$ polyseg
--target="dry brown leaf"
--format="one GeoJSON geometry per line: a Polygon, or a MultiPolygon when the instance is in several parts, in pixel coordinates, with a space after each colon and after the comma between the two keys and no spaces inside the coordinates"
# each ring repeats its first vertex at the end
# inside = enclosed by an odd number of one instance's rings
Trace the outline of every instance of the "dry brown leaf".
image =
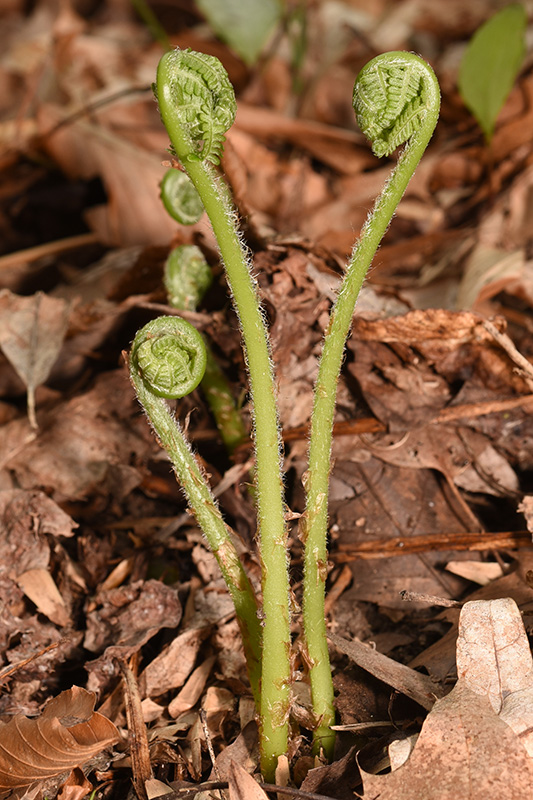
{"type": "MultiPolygon", "coordinates": [[[[155,244],[167,244],[176,230],[176,223],[164,212],[159,195],[159,185],[164,173],[161,161],[167,138],[161,135],[161,155],[151,154],[101,125],[78,121],[63,127],[45,141],[50,153],[69,176],[101,177],[105,185],[110,202],[104,206],[94,207],[86,214],[89,224],[103,242],[116,245],[155,244]]],[[[49,130],[64,118],[62,111],[50,105],[41,109],[40,125],[42,130],[49,130]]]]}
{"type": "Polygon", "coordinates": [[[22,447],[16,448],[16,436],[21,433],[14,422],[0,428],[0,450],[12,450],[11,457],[6,460],[6,466],[21,487],[30,489],[36,486],[47,486],[53,474],[53,497],[59,500],[81,498],[92,491],[100,482],[105,490],[121,497],[127,488],[131,491],[135,476],[128,462],[133,452],[140,461],[156,446],[141,435],[140,418],[129,390],[128,379],[121,369],[99,375],[90,391],[72,397],[46,414],[46,423],[38,438],[22,447]]]}
{"type": "Polygon", "coordinates": [[[50,572],[46,569],[39,568],[29,570],[17,576],[17,583],[29,599],[34,603],[38,610],[56,624],[62,627],[68,624],[69,616],[64,601],[50,572]]]}
{"type": "Polygon", "coordinates": [[[144,696],[158,696],[170,689],[182,686],[192,671],[202,643],[211,632],[210,628],[205,627],[200,629],[189,629],[178,635],[170,644],[167,649],[161,652],[157,657],[153,659],[143,672],[140,679],[140,685],[144,696]]]}
{"type": "Polygon", "coordinates": [[[64,783],[63,783],[57,796],[57,800],[81,800],[93,791],[93,785],[85,776],[83,772],[80,768],[75,768],[64,783]]]}
{"type": "Polygon", "coordinates": [[[29,786],[37,782],[43,781],[85,763],[119,739],[118,731],[113,723],[94,710],[95,695],[79,687],[73,687],[52,700],[39,718],[31,719],[20,716],[0,725],[0,793],[29,786]]]}
{"type": "Polygon", "coordinates": [[[229,770],[229,794],[230,800],[268,800],[267,795],[250,774],[234,761],[232,761],[229,770]]]}
{"type": "MultiPolygon", "coordinates": [[[[385,538],[396,541],[394,549],[403,551],[404,543],[415,537],[457,530],[476,530],[468,518],[450,500],[433,470],[391,466],[376,457],[356,463],[359,446],[356,437],[344,436],[334,442],[333,455],[336,461],[332,479],[331,517],[340,550],[348,551],[358,543],[369,543],[385,538]]],[[[363,565],[356,562],[352,565],[354,584],[345,594],[344,601],[349,606],[359,599],[406,611],[406,605],[399,592],[405,590],[454,598],[464,584],[455,578],[444,586],[435,568],[443,558],[447,560],[452,557],[453,545],[449,547],[449,553],[432,551],[429,539],[422,559],[415,553],[404,554],[394,562],[393,557],[363,565]]]]}
{"type": "Polygon", "coordinates": [[[516,733],[529,754],[533,758],[533,659],[521,614],[515,601],[511,597],[487,601],[474,601],[466,603],[461,613],[457,646],[457,674],[473,692],[487,697],[493,709],[516,733]]]}
{"type": "Polygon", "coordinates": [[[227,780],[232,763],[238,764],[249,773],[253,773],[258,765],[259,759],[258,734],[258,728],[255,719],[251,719],[243,728],[235,740],[223,749],[217,756],[209,780],[227,780]]]}
{"type": "Polygon", "coordinates": [[[0,541],[0,575],[6,573],[15,577],[29,570],[47,568],[50,558],[50,544],[45,534],[55,537],[72,537],[77,524],[56,503],[42,492],[34,490],[10,489],[0,492],[0,527],[2,534],[0,541]]]}
{"type": "Polygon", "coordinates": [[[406,763],[389,775],[379,776],[363,773],[365,795],[379,796],[380,800],[417,800],[423,796],[435,800],[481,800],[487,797],[504,797],[508,800],[531,797],[533,789],[533,763],[530,756],[533,750],[530,734],[533,724],[530,710],[533,706],[533,663],[527,637],[518,607],[510,597],[496,600],[467,602],[461,613],[457,651],[458,683],[447,697],[437,702],[425,722],[412,754],[406,763]]]}
{"type": "Polygon", "coordinates": [[[183,687],[176,697],[169,703],[168,710],[171,717],[176,718],[192,708],[198,701],[205,687],[206,682],[210,672],[216,660],[216,656],[210,656],[201,663],[191,674],[183,687]]]}
{"type": "Polygon", "coordinates": [[[28,417],[33,428],[37,427],[35,415],[35,389],[46,381],[60,351],[67,328],[70,309],[70,304],[61,299],[49,297],[41,292],[29,297],[20,297],[7,290],[0,291],[0,347],[26,386],[28,399],[28,417]]]}
{"type": "Polygon", "coordinates": [[[145,581],[139,580],[129,585],[101,593],[97,599],[103,604],[97,609],[87,614],[87,631],[84,644],[87,649],[96,652],[106,648],[99,658],[89,664],[91,688],[102,687],[114,672],[114,659],[126,659],[135,653],[162,628],[176,628],[181,620],[182,609],[176,590],[154,579],[145,581]]]}
{"type": "Polygon", "coordinates": [[[371,775],[363,772],[365,797],[387,800],[419,800],[424,797],[433,800],[482,800],[499,797],[509,800],[522,800],[533,795],[533,767],[527,753],[516,735],[493,711],[487,699],[473,693],[461,680],[447,697],[437,702],[425,722],[411,757],[404,765],[388,775],[371,775]]]}

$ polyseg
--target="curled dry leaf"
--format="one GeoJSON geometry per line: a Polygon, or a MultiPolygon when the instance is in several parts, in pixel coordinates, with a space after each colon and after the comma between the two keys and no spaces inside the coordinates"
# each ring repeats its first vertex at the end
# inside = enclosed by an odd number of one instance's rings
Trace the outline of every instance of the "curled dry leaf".
{"type": "Polygon", "coordinates": [[[50,701],[39,718],[31,719],[21,716],[14,717],[11,721],[0,725],[0,796],[14,790],[25,788],[84,764],[120,738],[117,729],[111,721],[94,710],[95,695],[79,687],[74,687],[50,701]]]}

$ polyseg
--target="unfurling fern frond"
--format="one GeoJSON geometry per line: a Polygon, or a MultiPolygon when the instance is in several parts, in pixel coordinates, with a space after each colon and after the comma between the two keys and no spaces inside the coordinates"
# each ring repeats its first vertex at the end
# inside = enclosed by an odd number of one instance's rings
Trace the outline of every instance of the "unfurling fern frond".
{"type": "Polygon", "coordinates": [[[163,120],[168,129],[169,121],[174,116],[175,122],[181,126],[190,142],[188,154],[177,152],[178,157],[190,160],[206,160],[215,164],[219,163],[225,139],[225,134],[234,122],[236,107],[234,91],[225,69],[216,57],[186,49],[179,48],[166,54],[161,60],[158,70],[158,79],[155,91],[163,120]]]}
{"type": "Polygon", "coordinates": [[[379,157],[389,155],[399,146],[408,140],[420,126],[428,106],[427,87],[428,76],[425,67],[417,57],[409,53],[398,52],[379,57],[370,62],[361,72],[354,88],[353,104],[356,112],[359,126],[372,143],[373,152],[379,157]]]}

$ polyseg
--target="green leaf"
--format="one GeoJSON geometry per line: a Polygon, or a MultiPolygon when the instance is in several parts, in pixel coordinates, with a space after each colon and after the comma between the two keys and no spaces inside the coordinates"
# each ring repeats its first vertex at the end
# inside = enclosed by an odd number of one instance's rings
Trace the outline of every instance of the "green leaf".
{"type": "Polygon", "coordinates": [[[224,41],[248,64],[253,64],[256,60],[282,15],[282,8],[280,0],[196,0],[196,5],[203,14],[217,35],[224,41]]]}
{"type": "Polygon", "coordinates": [[[509,94],[522,65],[525,54],[525,31],[528,17],[522,4],[513,3],[497,13],[478,29],[472,38],[464,55],[460,68],[458,86],[464,102],[473,114],[484,132],[486,140],[490,142],[493,134],[497,117],[509,94]]]}

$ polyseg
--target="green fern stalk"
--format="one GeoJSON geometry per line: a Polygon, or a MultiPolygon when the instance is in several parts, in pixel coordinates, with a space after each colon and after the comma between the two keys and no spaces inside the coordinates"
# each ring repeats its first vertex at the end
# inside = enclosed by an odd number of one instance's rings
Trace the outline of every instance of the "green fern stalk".
{"type": "Polygon", "coordinates": [[[234,603],[243,640],[249,676],[254,696],[259,702],[261,662],[261,630],[257,614],[258,608],[254,591],[245,573],[228,529],[222,519],[218,506],[176,419],[168,407],[167,400],[184,396],[196,388],[204,375],[206,362],[206,350],[201,334],[189,323],[179,317],[162,317],[151,321],[138,332],[133,343],[129,359],[130,377],[139,401],[156,433],[161,444],[168,454],[194,514],[216,558],[234,603]]]}
{"type": "Polygon", "coordinates": [[[265,325],[251,273],[249,256],[238,234],[235,214],[227,187],[211,165],[219,162],[225,132],[233,122],[236,106],[233,90],[226,73],[216,58],[189,51],[175,50],[163,56],[158,67],[156,91],[160,112],[175,152],[196,188],[211,222],[218,244],[241,325],[250,380],[250,388],[253,404],[259,537],[262,566],[263,620],[260,716],[261,764],[264,777],[269,781],[273,778],[278,757],[286,753],[288,742],[288,719],[290,680],[290,645],[287,535],[281,473],[281,447],[272,368],[265,325]]]}
{"type": "Polygon", "coordinates": [[[345,346],[360,289],[383,236],[432,135],[438,119],[440,103],[440,93],[437,80],[431,68],[415,54],[401,52],[392,52],[377,57],[368,63],[358,76],[354,89],[354,105],[360,128],[372,140],[374,153],[379,156],[388,155],[406,141],[396,166],[367,221],[355,246],[326,331],[314,396],[306,487],[306,510],[302,520],[301,537],[305,543],[303,609],[304,630],[309,660],[314,714],[317,720],[314,742],[315,750],[322,748],[329,757],[333,754],[334,734],[330,728],[335,718],[332,678],[327,644],[324,605],[327,570],[327,515],[333,420],[337,387],[345,346]]]}

